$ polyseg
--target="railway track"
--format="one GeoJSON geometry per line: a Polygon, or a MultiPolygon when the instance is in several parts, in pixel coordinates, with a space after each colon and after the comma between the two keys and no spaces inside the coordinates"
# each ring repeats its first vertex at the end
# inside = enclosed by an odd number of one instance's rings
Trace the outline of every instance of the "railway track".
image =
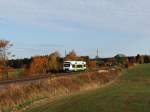
{"type": "Polygon", "coordinates": [[[0,81],[0,85],[2,85],[14,83],[20,82],[31,81],[38,80],[50,77],[51,76],[45,75],[41,75],[41,76],[27,77],[18,78],[14,79],[6,80],[2,80],[0,81]]]}
{"type": "MultiPolygon", "coordinates": [[[[71,76],[76,74],[76,75],[81,73],[76,72],[78,73],[61,73],[51,74],[41,75],[26,77],[18,78],[7,80],[0,80],[0,85],[12,84],[13,83],[23,82],[34,81],[48,78],[58,77],[67,76],[71,76]]],[[[83,71],[82,73],[84,73],[83,71]]]]}

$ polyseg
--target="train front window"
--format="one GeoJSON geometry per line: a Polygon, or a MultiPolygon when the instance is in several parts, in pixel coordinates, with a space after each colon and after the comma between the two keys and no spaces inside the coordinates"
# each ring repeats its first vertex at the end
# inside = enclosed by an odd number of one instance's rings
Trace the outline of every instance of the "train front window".
{"type": "Polygon", "coordinates": [[[70,67],[70,64],[64,64],[64,67],[70,67]]]}

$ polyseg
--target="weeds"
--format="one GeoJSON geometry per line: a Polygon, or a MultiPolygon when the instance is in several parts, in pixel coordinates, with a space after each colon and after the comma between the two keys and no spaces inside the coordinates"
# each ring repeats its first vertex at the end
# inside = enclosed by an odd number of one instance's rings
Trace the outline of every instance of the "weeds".
{"type": "Polygon", "coordinates": [[[0,93],[0,110],[3,112],[5,112],[16,111],[26,107],[28,105],[32,104],[32,103],[41,99],[47,98],[51,98],[59,96],[67,95],[76,92],[80,91],[85,90],[88,88],[93,88],[92,85],[102,85],[107,83],[113,80],[120,74],[121,70],[119,69],[111,71],[107,72],[109,73],[104,73],[92,72],[82,73],[78,75],[70,76],[64,76],[55,78],[51,78],[46,80],[42,80],[37,82],[28,83],[20,84],[12,84],[6,88],[1,90],[0,93]]]}

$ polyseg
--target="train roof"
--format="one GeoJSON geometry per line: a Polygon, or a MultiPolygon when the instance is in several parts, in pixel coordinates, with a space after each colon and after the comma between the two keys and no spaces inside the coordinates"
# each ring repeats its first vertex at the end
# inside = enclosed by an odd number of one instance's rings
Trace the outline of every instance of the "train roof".
{"type": "Polygon", "coordinates": [[[63,63],[67,63],[76,64],[86,64],[86,62],[82,61],[66,61],[63,63]]]}

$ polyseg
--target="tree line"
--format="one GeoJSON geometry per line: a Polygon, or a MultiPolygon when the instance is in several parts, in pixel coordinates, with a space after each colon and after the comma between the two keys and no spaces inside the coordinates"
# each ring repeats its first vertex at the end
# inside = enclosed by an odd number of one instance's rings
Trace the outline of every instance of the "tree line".
{"type": "Polygon", "coordinates": [[[26,69],[28,72],[28,74],[43,74],[52,73],[63,72],[63,65],[64,61],[69,61],[73,60],[80,61],[84,61],[88,63],[86,64],[90,67],[91,65],[89,60],[90,60],[89,56],[77,56],[75,51],[74,50],[70,51],[65,57],[60,57],[60,56],[58,52],[54,52],[49,55],[43,56],[36,56],[32,57],[30,65],[26,69]]]}
{"type": "Polygon", "coordinates": [[[87,68],[90,69],[102,66],[103,64],[104,66],[111,65],[120,65],[127,66],[130,64],[136,63],[141,64],[146,63],[150,63],[150,56],[148,55],[142,55],[138,54],[137,56],[129,57],[117,57],[117,56],[113,58],[101,58],[97,59],[97,58],[92,59],[91,60],[89,56],[77,56],[76,52],[73,50],[68,53],[65,57],[61,57],[58,52],[54,52],[48,55],[42,56],[35,56],[28,59],[29,58],[19,59],[15,59],[9,60],[9,58],[14,57],[9,50],[9,49],[12,45],[10,41],[4,40],[0,40],[0,69],[1,77],[4,78],[8,78],[8,74],[9,68],[18,69],[19,69],[23,68],[25,73],[26,74],[30,75],[37,74],[44,74],[51,73],[62,72],[63,66],[63,62],[66,61],[76,60],[77,61],[85,61],[87,64],[87,68]]]}

